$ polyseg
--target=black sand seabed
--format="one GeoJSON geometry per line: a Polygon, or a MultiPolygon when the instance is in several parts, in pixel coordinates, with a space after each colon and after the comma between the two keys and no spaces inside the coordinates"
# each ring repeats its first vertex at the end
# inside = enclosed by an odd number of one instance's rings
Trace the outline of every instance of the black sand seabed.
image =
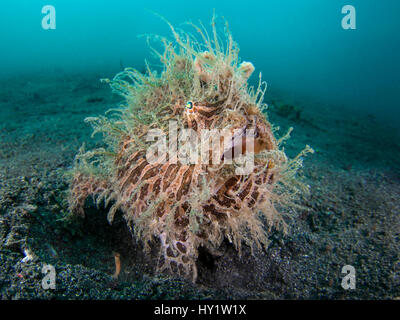
{"type": "Polygon", "coordinates": [[[66,212],[65,193],[67,186],[64,172],[72,165],[74,156],[84,141],[89,147],[99,143],[99,138],[90,139],[91,128],[82,121],[87,116],[99,115],[120,102],[120,97],[112,95],[108,86],[99,82],[100,75],[63,75],[54,76],[25,76],[0,81],[0,298],[5,299],[278,299],[400,299],[400,250],[399,243],[400,221],[400,140],[393,130],[378,121],[372,115],[354,113],[336,106],[323,105],[306,101],[290,101],[282,95],[268,93],[267,98],[270,105],[269,118],[272,123],[281,127],[281,135],[292,125],[295,129],[286,144],[287,155],[293,156],[308,143],[317,151],[305,160],[302,179],[311,186],[311,194],[300,201],[307,208],[292,212],[291,230],[287,236],[277,231],[270,234],[271,245],[266,251],[257,251],[253,257],[249,248],[244,248],[241,259],[228,243],[223,245],[224,256],[215,258],[202,251],[199,260],[199,277],[196,284],[162,275],[154,275],[152,266],[156,258],[143,256],[141,245],[133,240],[120,216],[111,227],[106,221],[106,210],[96,208],[88,203],[85,220],[65,221],[66,212]],[[57,271],[56,290],[42,289],[42,266],[51,263],[57,271]],[[344,265],[353,265],[356,270],[356,290],[344,290],[341,286],[342,277],[341,270],[344,265]],[[113,252],[120,252],[122,261],[122,271],[119,280],[111,279],[115,269],[113,252]],[[33,255],[31,260],[22,262],[27,250],[33,255]]]}

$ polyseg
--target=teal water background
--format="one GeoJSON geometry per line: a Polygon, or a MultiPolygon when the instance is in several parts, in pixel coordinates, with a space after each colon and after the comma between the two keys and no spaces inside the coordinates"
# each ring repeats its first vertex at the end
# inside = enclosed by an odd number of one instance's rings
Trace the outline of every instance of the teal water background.
{"type": "MultiPolygon", "coordinates": [[[[272,89],[279,89],[293,96],[310,96],[323,103],[339,105],[369,113],[400,129],[400,65],[399,58],[400,2],[387,0],[304,0],[226,1],[179,1],[77,0],[2,0],[0,8],[0,78],[7,78],[15,75],[54,72],[98,73],[100,77],[111,76],[124,66],[143,67],[143,61],[151,56],[144,39],[136,36],[143,34],[157,34],[170,36],[168,25],[151,12],[157,12],[178,27],[187,21],[197,22],[201,20],[208,27],[214,10],[218,17],[224,17],[229,23],[230,29],[241,50],[241,59],[252,62],[272,89]],[[56,8],[57,30],[43,30],[41,24],[43,16],[41,10],[44,5],[52,5],[56,8]],[[342,7],[349,4],[356,8],[356,30],[345,30],[341,28],[342,7]]],[[[252,75],[252,82],[256,81],[258,76],[252,75]]]]}

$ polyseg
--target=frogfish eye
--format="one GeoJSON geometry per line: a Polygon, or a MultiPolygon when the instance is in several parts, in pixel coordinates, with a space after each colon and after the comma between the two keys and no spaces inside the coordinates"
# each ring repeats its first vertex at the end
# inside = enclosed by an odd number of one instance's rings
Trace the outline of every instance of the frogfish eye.
{"type": "Polygon", "coordinates": [[[188,101],[186,104],[186,108],[190,110],[193,109],[193,102],[192,101],[188,101]]]}

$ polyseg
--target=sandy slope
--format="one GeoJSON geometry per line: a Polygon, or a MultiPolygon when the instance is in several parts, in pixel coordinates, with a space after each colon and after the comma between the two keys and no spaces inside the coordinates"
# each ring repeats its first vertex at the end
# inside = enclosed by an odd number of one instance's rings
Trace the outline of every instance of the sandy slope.
{"type": "Polygon", "coordinates": [[[89,139],[91,130],[82,120],[87,116],[101,114],[110,107],[118,104],[119,98],[111,95],[109,88],[99,82],[100,75],[60,75],[56,76],[44,75],[2,80],[0,87],[0,265],[0,295],[2,299],[41,298],[97,299],[102,298],[118,299],[129,298],[147,299],[154,298],[204,298],[208,297],[231,298],[394,298],[400,296],[400,252],[399,243],[400,221],[400,175],[399,167],[400,145],[393,131],[369,115],[352,113],[337,106],[329,106],[307,99],[287,99],[283,93],[269,93],[270,120],[281,127],[281,134],[290,126],[296,127],[286,146],[288,155],[293,155],[309,143],[317,152],[305,160],[304,178],[311,188],[311,194],[300,200],[305,208],[292,213],[291,231],[287,237],[278,232],[271,234],[271,243],[269,249],[251,256],[248,247],[240,258],[229,244],[223,244],[224,256],[215,259],[203,251],[199,263],[199,279],[196,285],[164,276],[154,276],[152,266],[156,258],[143,256],[140,245],[133,240],[120,217],[111,227],[106,222],[105,211],[88,205],[86,220],[63,221],[66,208],[64,200],[67,187],[63,173],[72,163],[74,155],[83,142],[92,145],[99,143],[99,139],[89,139]],[[43,290],[41,286],[41,268],[46,263],[54,264],[57,272],[57,290],[43,290]],[[357,289],[349,291],[343,290],[341,268],[348,263],[356,268],[357,289]],[[123,270],[119,281],[113,281],[114,264],[113,251],[121,252],[123,270]],[[26,247],[32,254],[33,260],[21,263],[26,247]]]}

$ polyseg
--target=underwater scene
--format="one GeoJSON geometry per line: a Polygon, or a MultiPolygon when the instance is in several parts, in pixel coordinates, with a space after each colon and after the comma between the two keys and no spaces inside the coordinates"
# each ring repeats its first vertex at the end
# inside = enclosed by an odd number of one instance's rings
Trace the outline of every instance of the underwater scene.
{"type": "Polygon", "coordinates": [[[236,300],[400,300],[400,46],[400,1],[338,0],[193,1],[63,0],[2,0],[0,18],[0,300],[236,300]]]}

